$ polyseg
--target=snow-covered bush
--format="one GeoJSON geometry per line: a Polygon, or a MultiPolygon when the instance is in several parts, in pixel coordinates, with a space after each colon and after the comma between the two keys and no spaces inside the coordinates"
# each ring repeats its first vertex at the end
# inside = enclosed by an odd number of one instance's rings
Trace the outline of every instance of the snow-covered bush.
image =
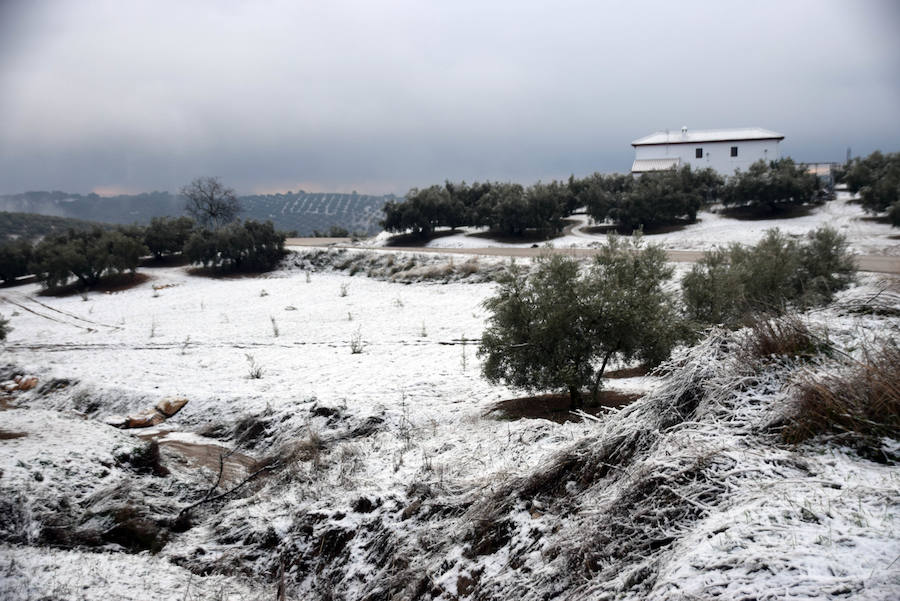
{"type": "Polygon", "coordinates": [[[827,304],[836,292],[847,287],[854,278],[855,266],[845,237],[831,228],[823,227],[809,233],[804,241],[800,242],[784,234],[776,228],[768,230],[764,238],[756,245],[749,247],[733,243],[728,249],[716,249],[704,254],[682,281],[683,300],[689,318],[701,323],[712,324],[739,325],[751,313],[781,313],[790,305],[805,307],[827,304]]]}

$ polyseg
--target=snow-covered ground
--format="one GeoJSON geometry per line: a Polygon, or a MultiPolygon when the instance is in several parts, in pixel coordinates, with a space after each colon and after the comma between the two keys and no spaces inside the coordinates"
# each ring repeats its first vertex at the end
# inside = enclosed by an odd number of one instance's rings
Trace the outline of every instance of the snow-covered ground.
{"type": "MultiPolygon", "coordinates": [[[[806,215],[788,219],[768,220],[740,220],[724,216],[719,212],[702,211],[698,213],[697,222],[677,231],[647,235],[646,240],[672,250],[708,250],[716,246],[726,246],[731,243],[754,244],[760,240],[766,230],[776,227],[791,235],[803,235],[822,226],[829,226],[846,235],[855,254],[900,256],[900,246],[897,229],[885,223],[879,223],[864,212],[861,206],[846,192],[837,192],[837,199],[814,208],[806,215]]],[[[463,228],[456,234],[443,236],[430,241],[426,246],[436,248],[530,247],[534,242],[513,243],[497,241],[471,233],[485,234],[485,229],[463,228]]],[[[571,217],[577,223],[568,234],[551,240],[549,244],[557,248],[586,247],[602,243],[604,235],[592,234],[583,230],[589,226],[589,218],[582,213],[571,217]]],[[[378,246],[385,244],[390,237],[383,233],[374,239],[372,244],[378,246]]]]}
{"type": "MultiPolygon", "coordinates": [[[[481,302],[494,291],[491,283],[421,283],[406,285],[339,273],[288,268],[260,277],[211,279],[190,275],[182,268],[146,269],[152,280],[124,292],[58,298],[38,296],[33,284],[4,290],[1,311],[14,327],[3,349],[7,370],[38,376],[38,388],[13,394],[0,422],[0,596],[11,599],[235,599],[272,598],[283,576],[287,599],[345,598],[543,598],[610,598],[613,584],[624,598],[702,598],[712,593],[761,598],[833,596],[889,599],[899,590],[897,516],[900,483],[896,467],[873,464],[840,447],[807,445],[797,449],[774,448],[756,433],[784,401],[787,372],[751,383],[743,391],[726,386],[692,420],[660,426],[660,407],[678,381],[654,377],[611,382],[609,387],[653,393],[621,414],[580,422],[499,419],[483,415],[494,403],[521,393],[483,381],[475,350],[486,318],[481,302]],[[574,580],[553,593],[575,548],[587,544],[640,475],[669,469],[703,454],[721,459],[725,494],[696,502],[697,515],[672,527],[644,563],[630,557],[617,578],[598,577],[618,566],[612,558],[592,564],[595,576],[567,567],[574,580]],[[195,511],[190,529],[177,525],[178,510],[202,498],[216,477],[215,470],[186,462],[166,442],[231,447],[274,468],[233,495],[195,511]],[[611,445],[639,449],[628,461],[609,453],[610,475],[588,482],[565,472],[554,496],[543,492],[491,506],[491,500],[544,474],[562,452],[580,458],[611,445]],[[105,425],[106,417],[140,411],[166,397],[188,398],[185,409],[157,429],[166,475],[148,473],[134,457],[143,443],[134,433],[105,425]],[[126,508],[135,528],[157,526],[164,534],[145,550],[124,548],[115,531],[126,508]],[[62,526],[81,536],[72,551],[49,547],[62,526]],[[657,575],[650,590],[629,583],[639,569],[657,575]],[[473,533],[484,525],[502,532],[484,539],[473,533]],[[251,361],[262,370],[260,379],[250,377],[251,361]]],[[[897,327],[896,318],[825,311],[810,317],[846,348],[897,327]]],[[[863,286],[844,293],[842,300],[868,298],[893,281],[864,275],[863,286]]],[[[726,357],[710,362],[709,381],[735,373],[726,357]]]]}

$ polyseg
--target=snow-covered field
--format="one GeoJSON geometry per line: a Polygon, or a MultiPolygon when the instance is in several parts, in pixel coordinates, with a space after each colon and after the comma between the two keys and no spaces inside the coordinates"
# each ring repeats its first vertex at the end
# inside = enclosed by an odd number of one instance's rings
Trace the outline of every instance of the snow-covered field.
{"type": "MultiPolygon", "coordinates": [[[[726,246],[731,243],[756,244],[768,228],[777,227],[791,235],[803,235],[822,226],[829,226],[844,234],[850,242],[852,251],[857,254],[900,256],[900,244],[897,230],[886,223],[880,223],[865,213],[860,205],[846,192],[837,192],[837,199],[812,209],[809,214],[789,219],[767,220],[740,220],[723,216],[720,212],[700,211],[696,222],[677,231],[647,235],[646,240],[672,250],[709,250],[716,246],[726,246]]],[[[458,233],[437,238],[426,245],[435,248],[474,248],[507,246],[524,248],[532,245],[531,241],[522,243],[500,242],[471,234],[484,233],[484,229],[464,228],[458,233]]],[[[550,245],[559,248],[592,246],[603,242],[603,235],[589,233],[583,229],[589,226],[589,218],[583,214],[577,214],[572,217],[577,223],[568,234],[549,241],[550,245]]],[[[383,245],[389,237],[383,233],[373,241],[374,245],[383,245]]]]}
{"type": "MultiPolygon", "coordinates": [[[[146,269],[152,280],[124,292],[58,298],[39,296],[34,285],[2,290],[0,312],[11,318],[12,331],[4,347],[5,372],[37,375],[37,388],[11,394],[0,420],[0,599],[273,599],[281,587],[287,599],[540,598],[895,598],[900,589],[899,478],[897,467],[872,463],[837,445],[821,443],[785,448],[761,432],[787,399],[791,368],[781,367],[766,375],[738,374],[727,353],[728,337],[693,351],[671,375],[614,381],[608,386],[649,393],[624,411],[587,421],[507,420],[485,415],[495,402],[521,394],[483,381],[475,349],[486,319],[481,303],[493,291],[493,283],[395,283],[335,272],[287,268],[262,277],[211,279],[189,275],[183,268],[146,269]],[[203,498],[216,478],[216,455],[233,448],[266,471],[221,501],[202,504],[186,524],[178,519],[181,509],[203,498]],[[189,399],[183,411],[151,431],[118,430],[103,422],[112,415],[136,413],[168,396],[189,399]],[[663,524],[648,517],[642,500],[660,492],[635,493],[644,476],[672,475],[672,513],[663,524]],[[665,418],[685,384],[710,387],[690,419],[665,418]],[[136,434],[156,437],[168,475],[153,473],[140,458],[145,444],[136,434]],[[644,528],[658,539],[644,555],[629,527],[644,528]],[[628,526],[606,532],[623,507],[630,507],[628,526]],[[556,480],[529,485],[554,472],[562,456],[572,458],[556,480]],[[189,449],[213,450],[214,461],[201,462],[189,449]],[[578,479],[577,473],[609,463],[610,469],[578,479]],[[127,541],[137,534],[146,538],[132,548],[127,541]],[[694,484],[713,492],[692,496],[694,484]]],[[[835,307],[809,316],[848,352],[858,352],[860,342],[898,330],[897,318],[850,314],[835,307]]],[[[843,294],[842,302],[869,297],[897,282],[865,275],[860,286],[843,294]]],[[[723,232],[684,238],[684,244],[727,234],[723,232]]],[[[246,467],[224,487],[228,488],[257,467],[246,467]]],[[[896,255],[879,237],[872,248],[896,255]]]]}

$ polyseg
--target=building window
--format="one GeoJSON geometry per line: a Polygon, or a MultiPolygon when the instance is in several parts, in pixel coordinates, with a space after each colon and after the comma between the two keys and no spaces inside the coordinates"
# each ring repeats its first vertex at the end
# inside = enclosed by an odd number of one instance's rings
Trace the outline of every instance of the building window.
{"type": "Polygon", "coordinates": [[[703,152],[702,148],[697,148],[695,151],[695,158],[699,159],[702,158],[703,158],[703,152]]]}
{"type": "Polygon", "coordinates": [[[738,147],[736,146],[732,146],[730,150],[731,152],[731,157],[737,157],[738,155],[738,147]]]}

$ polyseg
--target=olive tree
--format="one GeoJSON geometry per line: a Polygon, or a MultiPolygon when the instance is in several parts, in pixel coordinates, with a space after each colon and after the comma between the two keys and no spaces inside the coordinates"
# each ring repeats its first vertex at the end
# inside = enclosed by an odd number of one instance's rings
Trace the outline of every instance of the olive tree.
{"type": "Polygon", "coordinates": [[[16,278],[29,274],[28,266],[32,258],[33,249],[31,243],[27,240],[21,239],[6,242],[0,245],[0,278],[4,283],[13,282],[16,278]]]}
{"type": "Polygon", "coordinates": [[[849,286],[853,280],[856,268],[846,238],[834,229],[823,227],[807,234],[804,239],[793,239],[775,228],[768,230],[763,238],[754,246],[733,244],[726,249],[718,248],[704,254],[682,281],[683,300],[687,317],[701,324],[721,324],[731,327],[741,325],[746,317],[755,313],[782,313],[789,305],[802,308],[826,304],[832,299],[835,293],[849,286]]]}
{"type": "Polygon", "coordinates": [[[120,231],[109,231],[94,227],[91,231],[80,231],[70,230],[64,233],[45,238],[35,247],[30,269],[47,288],[53,288],[66,283],[72,276],[85,287],[96,285],[104,275],[121,273],[127,271],[135,273],[141,257],[148,251],[140,241],[120,231]]]}
{"type": "Polygon", "coordinates": [[[186,200],[185,211],[202,226],[217,229],[236,220],[242,209],[233,189],[226,187],[218,177],[201,177],[194,180],[189,184],[181,188],[180,193],[186,200]]]}
{"type": "Polygon", "coordinates": [[[679,339],[680,327],[673,299],[662,288],[672,273],[661,248],[653,246],[644,247],[639,236],[626,240],[611,236],[593,262],[583,270],[577,260],[565,255],[554,254],[541,257],[530,274],[514,264],[500,279],[497,294],[483,303],[490,314],[478,353],[483,358],[482,371],[487,380],[533,391],[544,390],[566,390],[573,409],[583,406],[583,390],[589,385],[595,397],[600,388],[605,369],[613,359],[627,361],[637,358],[652,364],[665,359],[679,339]]]}
{"type": "Polygon", "coordinates": [[[160,259],[167,254],[176,254],[182,252],[184,246],[194,230],[194,220],[188,217],[154,217],[144,232],[143,242],[156,259],[160,259]]]}
{"type": "Polygon", "coordinates": [[[721,191],[723,204],[730,205],[745,206],[761,214],[772,213],[789,206],[799,206],[814,200],[818,190],[818,182],[816,176],[808,172],[788,157],[776,161],[768,162],[760,160],[752,164],[746,172],[738,170],[734,176],[730,177],[721,191]]]}

